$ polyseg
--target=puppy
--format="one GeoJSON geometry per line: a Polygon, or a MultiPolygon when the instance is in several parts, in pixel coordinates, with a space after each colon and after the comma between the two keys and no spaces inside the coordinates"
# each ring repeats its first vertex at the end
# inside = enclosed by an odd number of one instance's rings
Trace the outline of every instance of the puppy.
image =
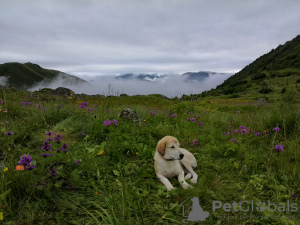
{"type": "Polygon", "coordinates": [[[166,187],[168,191],[172,190],[174,188],[168,179],[169,178],[177,176],[180,183],[184,189],[191,187],[185,180],[192,178],[191,181],[193,184],[197,183],[198,176],[193,169],[197,168],[197,163],[195,158],[188,150],[181,148],[179,142],[175,137],[170,136],[166,136],[160,140],[157,145],[156,150],[154,157],[155,163],[155,171],[156,175],[160,180],[166,187]]]}

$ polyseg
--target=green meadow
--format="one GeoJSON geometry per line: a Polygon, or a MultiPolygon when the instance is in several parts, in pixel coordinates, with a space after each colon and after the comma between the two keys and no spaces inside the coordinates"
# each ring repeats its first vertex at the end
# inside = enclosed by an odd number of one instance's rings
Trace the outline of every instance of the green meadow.
{"type": "Polygon", "coordinates": [[[0,224],[72,224],[76,225],[91,224],[181,224],[185,223],[194,224],[300,224],[300,110],[299,97],[288,92],[275,95],[270,94],[262,96],[268,99],[267,103],[257,103],[258,96],[236,96],[200,97],[191,101],[178,98],[174,99],[163,98],[159,95],[114,97],[88,96],[83,98],[71,93],[69,98],[46,95],[31,96],[29,92],[2,88],[0,95],[0,224]],[[155,176],[153,155],[158,141],[168,134],[178,139],[182,147],[193,153],[199,165],[195,171],[199,177],[198,182],[190,189],[182,189],[176,178],[169,179],[176,189],[168,192],[165,187],[155,176]],[[203,210],[209,212],[209,217],[203,222],[191,222],[185,221],[191,209],[191,203],[185,205],[181,203],[194,196],[198,197],[203,210]],[[140,124],[121,119],[119,115],[124,108],[131,108],[142,117],[140,124]],[[221,202],[223,206],[213,209],[213,201],[221,202]]]}

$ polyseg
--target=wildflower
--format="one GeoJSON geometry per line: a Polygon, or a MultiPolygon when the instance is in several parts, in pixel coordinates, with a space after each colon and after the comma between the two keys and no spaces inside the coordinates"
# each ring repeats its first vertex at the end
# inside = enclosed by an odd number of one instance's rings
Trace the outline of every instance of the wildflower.
{"type": "Polygon", "coordinates": [[[189,120],[192,122],[193,122],[197,121],[193,118],[189,120]]]}
{"type": "Polygon", "coordinates": [[[235,143],[237,142],[237,139],[233,139],[232,137],[231,141],[235,143]]]}
{"type": "Polygon", "coordinates": [[[280,132],[280,128],[279,127],[275,127],[274,126],[273,131],[280,132]]]}
{"type": "Polygon", "coordinates": [[[77,160],[72,164],[76,165],[82,162],[79,160],[77,160]]]}
{"type": "Polygon", "coordinates": [[[57,134],[54,138],[53,140],[58,144],[60,144],[61,138],[62,137],[61,134],[57,134]]]}
{"type": "Polygon", "coordinates": [[[175,118],[178,116],[175,114],[171,115],[175,118]]]}
{"type": "Polygon", "coordinates": [[[193,114],[192,113],[190,110],[189,114],[193,114]]]}
{"type": "Polygon", "coordinates": [[[276,145],[275,148],[276,151],[281,152],[283,151],[283,147],[285,146],[281,145],[276,145]]]}
{"type": "Polygon", "coordinates": [[[81,135],[83,136],[87,135],[82,131],[81,135]]]}
{"type": "Polygon", "coordinates": [[[163,109],[163,111],[166,111],[166,109],[163,109]]]}
{"type": "Polygon", "coordinates": [[[198,145],[198,139],[196,139],[192,141],[194,145],[198,145]]]}
{"type": "Polygon", "coordinates": [[[104,125],[107,127],[112,123],[107,119],[108,120],[104,121],[104,125]]]}
{"type": "Polygon", "coordinates": [[[28,153],[27,155],[25,155],[21,156],[19,161],[18,161],[17,165],[24,165],[24,169],[26,170],[30,170],[35,168],[35,165],[32,164],[32,159],[29,155],[28,153]]]}
{"type": "Polygon", "coordinates": [[[67,149],[68,145],[64,143],[63,142],[62,150],[65,154],[69,149],[67,149]]]}
{"type": "Polygon", "coordinates": [[[53,145],[49,144],[49,141],[53,140],[48,138],[44,140],[44,145],[42,146],[42,150],[48,151],[52,151],[52,149],[50,147],[53,145]]]}
{"type": "Polygon", "coordinates": [[[255,136],[259,136],[260,134],[260,132],[254,134],[255,136]]]}
{"type": "Polygon", "coordinates": [[[4,104],[5,102],[5,101],[0,99],[0,104],[4,104]]]}
{"type": "Polygon", "coordinates": [[[113,122],[112,120],[113,125],[117,126],[118,125],[118,121],[114,119],[113,122]]]}
{"type": "Polygon", "coordinates": [[[295,199],[296,197],[296,193],[293,193],[291,196],[292,199],[295,199]]]}
{"type": "Polygon", "coordinates": [[[201,128],[202,124],[201,121],[200,123],[199,121],[198,124],[201,128]]]}
{"type": "Polygon", "coordinates": [[[7,113],[7,109],[5,109],[4,108],[3,113],[7,113]]]}
{"type": "Polygon", "coordinates": [[[49,132],[48,130],[45,134],[45,135],[52,136],[53,135],[53,131],[49,132]]]}
{"type": "Polygon", "coordinates": [[[11,132],[6,132],[7,135],[13,135],[15,133],[11,132]]]}
{"type": "Polygon", "coordinates": [[[236,111],[236,114],[240,114],[240,111],[236,111]]]}
{"type": "Polygon", "coordinates": [[[88,102],[81,102],[81,106],[80,104],[79,108],[83,108],[82,109],[86,107],[84,106],[88,106],[88,102]]]}
{"type": "Polygon", "coordinates": [[[62,108],[61,104],[57,104],[56,107],[58,108],[62,108]]]}
{"type": "Polygon", "coordinates": [[[4,170],[4,172],[7,172],[8,170],[7,166],[4,170]]]}
{"type": "Polygon", "coordinates": [[[46,157],[51,157],[52,156],[50,152],[49,154],[40,153],[41,156],[46,157]]]}
{"type": "Polygon", "coordinates": [[[57,168],[55,169],[53,169],[50,171],[49,172],[51,176],[55,176],[59,175],[55,172],[59,169],[57,168]]]}
{"type": "Polygon", "coordinates": [[[156,112],[154,111],[150,114],[152,115],[156,115],[156,112]]]}

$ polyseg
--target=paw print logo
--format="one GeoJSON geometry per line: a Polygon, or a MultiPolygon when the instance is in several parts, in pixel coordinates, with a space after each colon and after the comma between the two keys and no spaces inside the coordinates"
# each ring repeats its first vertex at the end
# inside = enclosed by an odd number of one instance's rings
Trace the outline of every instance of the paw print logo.
{"type": "Polygon", "coordinates": [[[262,212],[263,211],[266,209],[265,204],[265,202],[262,202],[260,201],[255,204],[257,205],[256,209],[262,212]]]}

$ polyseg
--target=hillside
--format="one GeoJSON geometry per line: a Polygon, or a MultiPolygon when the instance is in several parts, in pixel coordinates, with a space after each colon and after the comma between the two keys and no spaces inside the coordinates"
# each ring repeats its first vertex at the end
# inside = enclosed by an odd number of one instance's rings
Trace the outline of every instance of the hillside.
{"type": "Polygon", "coordinates": [[[298,36],[282,45],[279,45],[276,49],[272,49],[269,53],[263,55],[237,73],[226,80],[214,90],[210,91],[210,94],[220,94],[245,93],[259,93],[264,94],[272,92],[284,92],[288,89],[297,89],[297,85],[300,81],[300,34],[298,36]]]}
{"type": "Polygon", "coordinates": [[[36,64],[30,63],[21,64],[21,63],[14,62],[12,63],[8,63],[0,64],[0,85],[9,87],[13,87],[21,89],[25,89],[31,87],[36,84],[43,81],[47,83],[52,81],[56,78],[61,78],[64,82],[73,84],[86,83],[86,81],[77,77],[55,70],[45,69],[36,64]]]}

